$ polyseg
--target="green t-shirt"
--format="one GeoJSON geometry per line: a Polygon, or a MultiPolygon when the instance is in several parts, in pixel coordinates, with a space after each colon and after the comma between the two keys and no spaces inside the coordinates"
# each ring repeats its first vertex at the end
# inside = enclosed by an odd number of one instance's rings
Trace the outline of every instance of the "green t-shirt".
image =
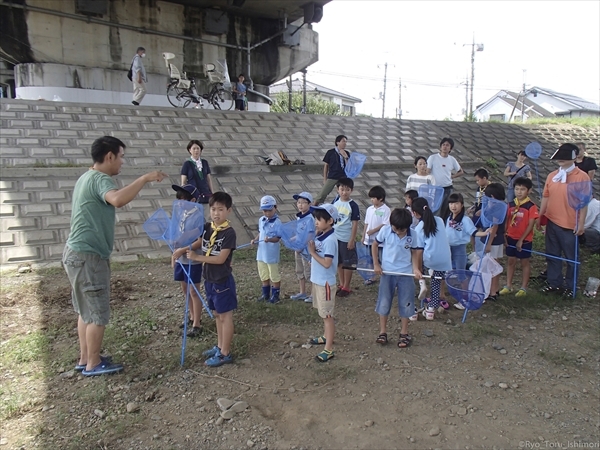
{"type": "Polygon", "coordinates": [[[96,254],[105,259],[109,258],[113,248],[115,225],[115,206],[108,204],[105,200],[106,193],[117,188],[113,178],[106,174],[95,170],[89,170],[78,179],[73,192],[71,221],[70,226],[70,234],[66,244],[75,252],[96,254]]]}

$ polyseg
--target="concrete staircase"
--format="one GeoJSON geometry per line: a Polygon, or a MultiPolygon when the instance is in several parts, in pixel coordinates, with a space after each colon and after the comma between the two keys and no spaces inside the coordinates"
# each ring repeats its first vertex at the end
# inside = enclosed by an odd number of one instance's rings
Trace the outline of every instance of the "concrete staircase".
{"type": "Polygon", "coordinates": [[[600,159],[599,145],[600,131],[560,125],[526,126],[491,123],[468,123],[437,121],[404,121],[358,117],[343,117],[143,107],[84,106],[80,104],[2,99],[0,139],[0,263],[4,265],[58,263],[69,231],[71,193],[77,178],[91,165],[90,146],[98,136],[113,135],[125,141],[127,163],[117,181],[121,187],[149,170],[161,169],[171,175],[171,180],[150,185],[130,204],[118,211],[114,260],[124,260],[168,254],[168,248],[148,238],[142,229],[143,222],[159,207],[169,210],[175,195],[169,184],[179,182],[179,170],[188,153],[185,148],[190,139],[199,139],[206,145],[202,156],[210,162],[217,187],[233,195],[235,216],[234,224],[240,244],[248,241],[255,234],[260,196],[270,194],[277,198],[282,220],[292,219],[295,211],[292,195],[304,190],[317,194],[322,184],[322,156],[332,146],[336,134],[346,134],[349,140],[348,150],[368,154],[369,160],[357,180],[353,197],[364,210],[370,203],[366,195],[371,186],[381,184],[386,190],[390,207],[403,206],[404,181],[413,171],[414,156],[437,152],[440,138],[450,136],[457,142],[453,154],[463,166],[468,176],[459,179],[455,187],[471,202],[475,188],[471,175],[477,167],[484,166],[495,173],[494,180],[503,182],[504,165],[531,141],[539,141],[545,150],[538,163],[542,185],[548,172],[556,167],[547,159],[561,142],[585,141],[592,156],[600,159]],[[306,166],[266,166],[260,157],[282,148],[291,159],[304,159],[306,166]]]}

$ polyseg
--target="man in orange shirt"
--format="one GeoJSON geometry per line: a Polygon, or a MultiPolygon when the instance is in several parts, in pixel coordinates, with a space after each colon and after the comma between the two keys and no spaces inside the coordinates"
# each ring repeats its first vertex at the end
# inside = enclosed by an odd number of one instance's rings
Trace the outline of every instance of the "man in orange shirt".
{"type": "MultiPolygon", "coordinates": [[[[544,188],[537,226],[538,231],[541,227],[540,222],[541,216],[546,216],[547,222],[545,238],[546,252],[549,256],[563,257],[571,261],[575,260],[576,237],[584,234],[584,228],[587,206],[577,212],[569,206],[567,192],[567,184],[572,183],[590,181],[589,176],[574,165],[577,148],[574,144],[567,143],[560,146],[558,150],[550,158],[558,163],[559,169],[552,172],[548,175],[544,188]],[[576,213],[579,215],[576,229],[576,213]]],[[[548,293],[558,293],[568,297],[573,295],[575,263],[567,263],[566,276],[563,283],[562,260],[554,258],[547,258],[547,285],[541,292],[548,293]]]]}

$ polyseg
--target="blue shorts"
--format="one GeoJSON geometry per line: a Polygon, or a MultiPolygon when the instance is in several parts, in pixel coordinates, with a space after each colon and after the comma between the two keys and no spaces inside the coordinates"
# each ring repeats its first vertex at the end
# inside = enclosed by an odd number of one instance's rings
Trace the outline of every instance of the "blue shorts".
{"type": "Polygon", "coordinates": [[[415,286],[413,277],[396,275],[390,275],[382,274],[380,278],[379,287],[378,298],[375,310],[379,315],[386,316],[390,314],[392,304],[395,291],[397,290],[399,314],[401,318],[409,318],[414,315],[415,307],[415,286]]]}
{"type": "Polygon", "coordinates": [[[531,258],[532,253],[529,251],[523,251],[526,250],[532,250],[532,242],[528,242],[524,241],[522,245],[522,250],[518,251],[515,247],[518,240],[513,239],[508,236],[506,236],[507,245],[506,250],[506,257],[515,257],[518,259],[526,259],[531,258]]]}
{"type": "Polygon", "coordinates": [[[220,314],[235,310],[237,307],[237,298],[235,281],[232,274],[222,283],[214,283],[206,281],[204,283],[207,300],[209,308],[220,314]]]}
{"type": "MultiPolygon", "coordinates": [[[[174,281],[181,281],[188,282],[188,278],[185,272],[187,272],[189,268],[189,265],[184,263],[182,268],[182,264],[176,263],[174,270],[174,281]]],[[[200,283],[201,279],[203,264],[192,264],[191,266],[190,277],[194,285],[200,283]]]]}

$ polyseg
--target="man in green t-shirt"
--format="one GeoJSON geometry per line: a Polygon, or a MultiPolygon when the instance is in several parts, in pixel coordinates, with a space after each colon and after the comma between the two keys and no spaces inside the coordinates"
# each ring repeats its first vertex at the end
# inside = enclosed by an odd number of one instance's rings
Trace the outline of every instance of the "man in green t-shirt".
{"type": "Polygon", "coordinates": [[[123,366],[112,362],[109,358],[100,355],[105,328],[109,321],[110,313],[110,265],[109,258],[113,248],[115,224],[115,209],[130,203],[148,182],[161,181],[168,175],[159,171],[150,172],[142,176],[129,185],[118,190],[112,177],[119,174],[124,160],[125,144],[117,138],[106,136],[94,140],[91,150],[93,166],[77,180],[73,194],[70,233],[63,254],[63,263],[72,288],[72,303],[79,316],[77,324],[80,347],[80,357],[75,369],[85,376],[95,376],[123,371],[123,366]]]}

